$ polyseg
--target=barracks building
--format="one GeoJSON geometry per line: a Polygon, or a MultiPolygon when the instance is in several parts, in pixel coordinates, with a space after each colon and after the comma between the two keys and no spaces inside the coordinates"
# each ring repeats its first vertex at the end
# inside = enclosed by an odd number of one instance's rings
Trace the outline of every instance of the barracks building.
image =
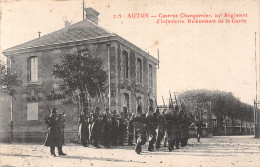
{"type": "Polygon", "coordinates": [[[0,138],[5,139],[10,139],[10,112],[12,107],[13,127],[13,139],[16,141],[43,141],[46,135],[47,129],[43,121],[45,115],[49,113],[49,108],[56,107],[59,113],[64,111],[66,114],[65,121],[65,137],[67,142],[77,140],[78,123],[79,105],[76,103],[65,105],[59,100],[50,101],[46,97],[54,90],[58,90],[61,81],[52,76],[53,64],[61,62],[61,56],[70,52],[74,51],[87,49],[91,51],[95,51],[101,54],[104,61],[104,69],[110,69],[110,81],[111,110],[132,112],[136,109],[137,105],[135,94],[140,98],[144,112],[148,110],[149,100],[155,102],[157,95],[157,74],[156,72],[159,61],[141,49],[120,36],[105,29],[98,25],[98,12],[91,8],[86,9],[86,19],[72,25],[65,21],[65,28],[59,30],[49,34],[5,50],[3,52],[7,59],[7,65],[15,69],[22,81],[22,85],[19,88],[14,100],[11,101],[7,96],[1,95],[0,118],[1,125],[0,138]]]}

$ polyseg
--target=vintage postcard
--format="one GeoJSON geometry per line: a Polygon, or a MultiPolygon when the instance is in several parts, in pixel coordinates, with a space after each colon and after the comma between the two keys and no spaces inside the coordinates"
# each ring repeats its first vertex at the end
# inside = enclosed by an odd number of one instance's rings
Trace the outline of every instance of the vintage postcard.
{"type": "Polygon", "coordinates": [[[142,0],[0,0],[0,151],[0,165],[8,167],[15,166],[78,166],[94,166],[99,167],[121,166],[228,167],[253,167],[260,166],[260,139],[259,81],[260,6],[259,0],[142,0]]]}

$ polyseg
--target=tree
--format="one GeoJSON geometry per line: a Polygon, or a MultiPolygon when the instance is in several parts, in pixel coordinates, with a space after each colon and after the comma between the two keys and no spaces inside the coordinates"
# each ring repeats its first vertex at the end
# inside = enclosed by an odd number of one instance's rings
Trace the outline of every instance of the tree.
{"type": "Polygon", "coordinates": [[[107,74],[103,67],[104,60],[102,59],[101,55],[96,52],[92,52],[87,50],[82,50],[72,53],[66,54],[62,56],[62,61],[58,64],[54,64],[54,68],[53,72],[54,76],[62,80],[63,84],[63,89],[65,89],[66,95],[71,97],[77,95],[81,108],[81,110],[88,107],[88,96],[93,98],[98,96],[96,95],[101,95],[106,89],[107,74]]]}
{"type": "Polygon", "coordinates": [[[14,71],[11,67],[7,67],[0,59],[0,93],[3,93],[9,95],[11,98],[11,133],[10,142],[12,142],[13,134],[13,122],[12,117],[13,113],[12,108],[12,102],[14,97],[17,92],[17,89],[22,83],[21,79],[20,81],[17,74],[15,70],[14,71]]]}
{"type": "Polygon", "coordinates": [[[17,74],[14,70],[9,67],[6,67],[2,61],[0,61],[0,92],[3,93],[10,95],[12,97],[14,97],[17,92],[17,87],[19,87],[21,85],[22,81],[18,79],[18,75],[17,74]]]}
{"type": "Polygon", "coordinates": [[[250,122],[252,122],[253,114],[252,110],[252,106],[240,102],[239,98],[235,97],[234,96],[231,92],[225,92],[217,90],[210,90],[201,89],[197,90],[189,90],[184,92],[180,94],[180,99],[183,99],[188,109],[194,113],[198,114],[194,108],[198,108],[198,104],[204,103],[208,101],[211,103],[211,110],[215,115],[217,119],[217,128],[218,134],[222,134],[222,130],[224,127],[224,133],[227,134],[227,130],[228,122],[230,119],[232,121],[233,129],[233,135],[234,133],[235,125],[235,121],[238,120],[244,121],[246,120],[250,122]],[[223,128],[223,124],[224,122],[224,126],[223,128]]]}

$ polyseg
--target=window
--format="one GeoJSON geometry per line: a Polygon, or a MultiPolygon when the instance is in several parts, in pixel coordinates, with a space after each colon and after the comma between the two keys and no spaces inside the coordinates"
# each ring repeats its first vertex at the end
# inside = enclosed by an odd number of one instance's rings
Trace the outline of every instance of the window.
{"type": "Polygon", "coordinates": [[[30,57],[28,60],[28,76],[29,82],[37,82],[38,80],[38,57],[30,57]]]}
{"type": "Polygon", "coordinates": [[[128,57],[128,55],[126,51],[123,51],[123,63],[122,67],[123,75],[124,78],[128,78],[128,69],[129,71],[128,67],[128,62],[129,64],[128,60],[129,62],[128,57]]]}
{"type": "Polygon", "coordinates": [[[123,102],[123,113],[126,114],[129,112],[129,95],[126,93],[123,94],[123,100],[122,98],[123,102]]]}
{"type": "Polygon", "coordinates": [[[142,60],[139,58],[137,58],[137,67],[136,65],[137,71],[136,69],[137,82],[142,83],[142,60]]]}
{"type": "Polygon", "coordinates": [[[38,120],[38,102],[29,102],[31,103],[27,103],[27,120],[38,120]]]}
{"type": "Polygon", "coordinates": [[[150,87],[153,87],[153,68],[151,64],[149,64],[149,72],[148,83],[150,87]]]}
{"type": "Polygon", "coordinates": [[[12,67],[12,57],[8,57],[7,60],[7,68],[9,71],[12,67]]]}

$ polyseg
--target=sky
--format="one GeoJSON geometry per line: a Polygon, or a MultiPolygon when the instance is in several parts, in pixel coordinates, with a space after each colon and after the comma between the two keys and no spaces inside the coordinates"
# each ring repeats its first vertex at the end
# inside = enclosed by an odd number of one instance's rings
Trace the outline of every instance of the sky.
{"type": "MultiPolygon", "coordinates": [[[[157,57],[157,49],[159,49],[160,55],[160,64],[157,73],[157,102],[162,105],[162,95],[165,99],[169,98],[169,90],[173,93],[193,89],[202,89],[219,90],[231,92],[242,101],[253,105],[253,101],[256,95],[255,50],[255,32],[257,32],[256,39],[256,49],[257,61],[259,65],[259,33],[260,4],[258,0],[215,0],[211,1],[199,0],[195,1],[189,0],[166,0],[162,2],[158,0],[101,0],[97,1],[91,0],[85,0],[85,7],[92,7],[100,13],[99,18],[99,25],[121,36],[155,57],[157,57]],[[186,23],[157,24],[156,22],[160,13],[167,15],[178,15],[179,19],[182,12],[187,15],[194,14],[210,14],[214,18],[216,14],[226,13],[247,14],[246,23],[188,24],[186,18],[182,18],[186,23]],[[128,18],[128,13],[145,13],[157,16],[156,18],[151,17],[147,18],[128,18]]],[[[0,51],[28,41],[37,38],[40,30],[41,36],[60,29],[64,27],[64,17],[73,24],[82,20],[82,0],[21,0],[17,1],[9,0],[1,1],[0,42],[0,51]]]]}

